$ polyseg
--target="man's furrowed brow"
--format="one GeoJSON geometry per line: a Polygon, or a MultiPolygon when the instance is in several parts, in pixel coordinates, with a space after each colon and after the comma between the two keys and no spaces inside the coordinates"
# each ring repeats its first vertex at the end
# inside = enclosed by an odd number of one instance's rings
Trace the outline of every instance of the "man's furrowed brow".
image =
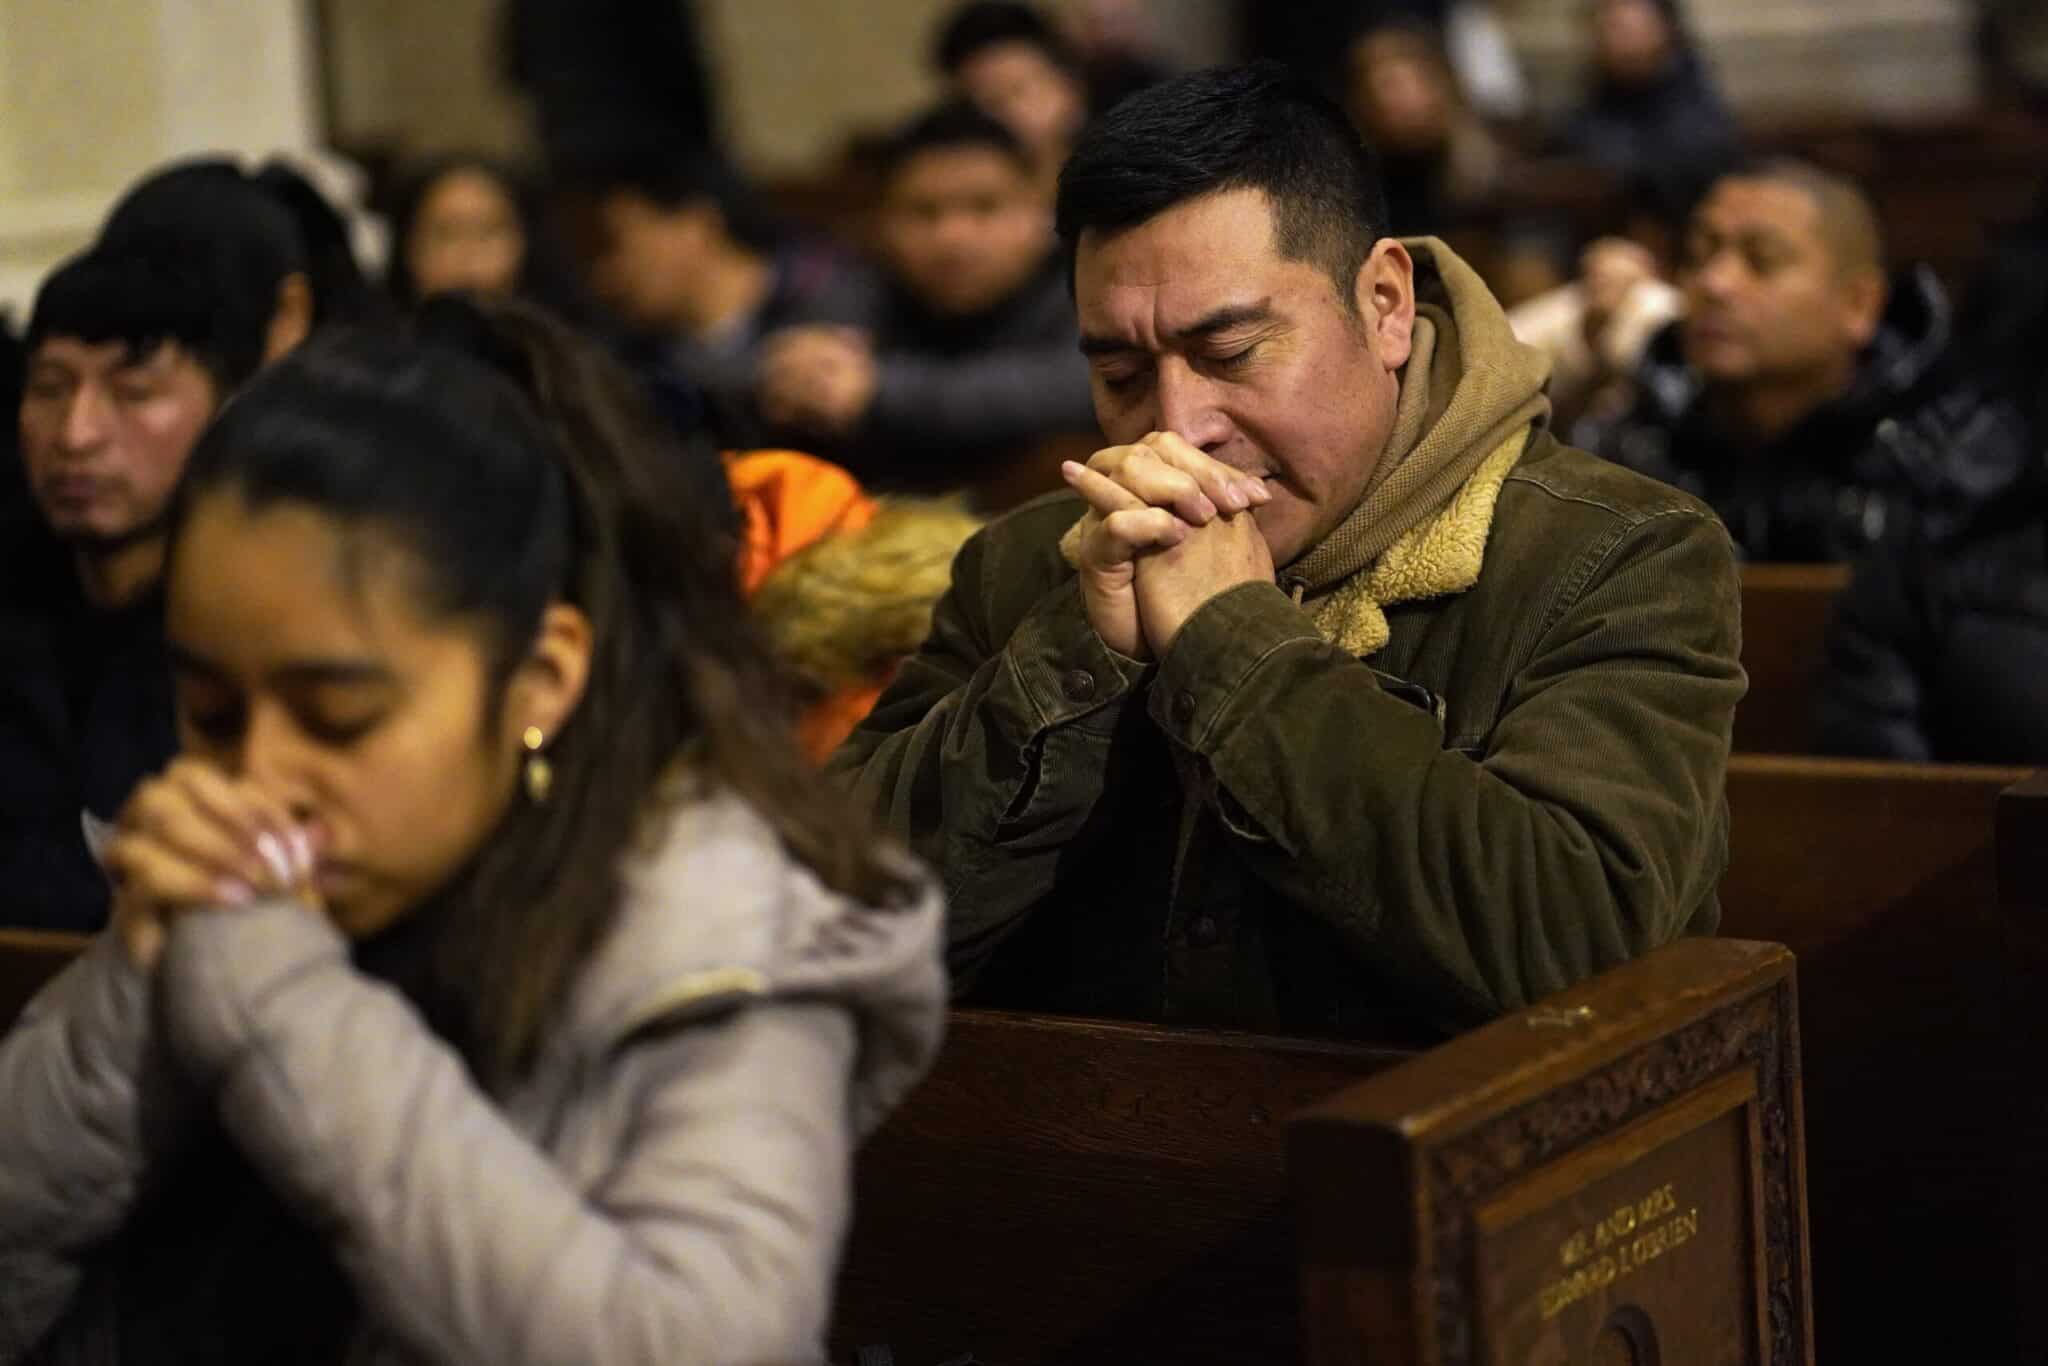
{"type": "MultiPolygon", "coordinates": [[[[1226,305],[1218,308],[1194,322],[1171,333],[1169,339],[1176,344],[1196,342],[1234,328],[1271,321],[1275,316],[1269,297],[1252,303],[1226,305]]],[[[1143,347],[1127,339],[1083,334],[1078,346],[1083,355],[1091,357],[1111,356],[1142,351],[1143,347]]]]}
{"type": "Polygon", "coordinates": [[[1130,341],[1118,338],[1083,334],[1079,341],[1079,350],[1084,356],[1097,357],[1130,353],[1141,349],[1130,341]]]}
{"type": "Polygon", "coordinates": [[[1270,297],[1253,303],[1226,305],[1211,312],[1195,322],[1174,332],[1171,337],[1177,342],[1197,341],[1238,327],[1270,321],[1274,317],[1270,297]]]}

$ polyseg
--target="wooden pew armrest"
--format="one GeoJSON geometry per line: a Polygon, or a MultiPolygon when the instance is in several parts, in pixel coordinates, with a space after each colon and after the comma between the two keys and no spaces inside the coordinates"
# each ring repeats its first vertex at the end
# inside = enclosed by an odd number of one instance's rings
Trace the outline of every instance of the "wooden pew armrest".
{"type": "Polygon", "coordinates": [[[1797,1017],[1792,955],[1779,944],[1689,938],[1396,1066],[1299,1113],[1289,1122],[1288,1165],[1302,1243],[1302,1288],[1309,1362],[1324,1366],[1476,1359],[1500,1360],[1565,1359],[1606,1359],[1593,1345],[1631,1311],[1671,1350],[1704,1350],[1700,1333],[1754,1345],[1773,1366],[1812,1360],[1797,1017]]]}

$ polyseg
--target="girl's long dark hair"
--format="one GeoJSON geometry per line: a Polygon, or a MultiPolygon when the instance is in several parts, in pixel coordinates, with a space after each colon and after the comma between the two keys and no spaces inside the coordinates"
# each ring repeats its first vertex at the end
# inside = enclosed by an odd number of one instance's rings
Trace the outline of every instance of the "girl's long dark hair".
{"type": "Polygon", "coordinates": [[[399,977],[490,1088],[506,1086],[527,1068],[552,1013],[616,909],[621,858],[647,825],[651,805],[674,784],[737,793],[772,825],[788,852],[831,888],[873,905],[899,904],[911,893],[912,875],[845,795],[815,777],[790,729],[790,691],[753,628],[737,591],[730,511],[693,496],[684,453],[653,422],[629,379],[602,353],[531,304],[452,297],[427,302],[410,334],[345,329],[319,337],[262,374],[224,412],[193,454],[182,495],[186,502],[230,490],[253,506],[292,501],[391,536],[414,553],[427,597],[422,610],[479,628],[493,666],[487,718],[552,601],[571,601],[590,617],[595,645],[582,703],[549,747],[555,791],[542,806],[521,798],[458,879],[400,929],[412,965],[399,977]]]}

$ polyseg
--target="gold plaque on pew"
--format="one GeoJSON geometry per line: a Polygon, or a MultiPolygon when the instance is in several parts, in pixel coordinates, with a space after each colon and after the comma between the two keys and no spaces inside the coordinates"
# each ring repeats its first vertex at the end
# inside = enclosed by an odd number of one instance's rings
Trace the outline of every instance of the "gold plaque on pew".
{"type": "Polygon", "coordinates": [[[1798,1366],[1812,1362],[1796,1014],[1791,957],[1780,945],[1689,939],[1394,1068],[1300,1115],[1290,1124],[1288,1165],[1303,1242],[1302,1284],[1309,1361],[1320,1366],[1798,1366]]]}
{"type": "Polygon", "coordinates": [[[1489,1329],[1482,1359],[1500,1366],[1568,1366],[1572,1363],[1671,1360],[1666,1343],[1726,1342],[1729,1362],[1757,1362],[1766,1309],[1758,1232],[1761,1197],[1755,1181],[1759,1143],[1754,1072],[1745,1067],[1627,1127],[1608,1142],[1542,1168],[1475,1209],[1478,1294],[1482,1321],[1489,1329]]]}

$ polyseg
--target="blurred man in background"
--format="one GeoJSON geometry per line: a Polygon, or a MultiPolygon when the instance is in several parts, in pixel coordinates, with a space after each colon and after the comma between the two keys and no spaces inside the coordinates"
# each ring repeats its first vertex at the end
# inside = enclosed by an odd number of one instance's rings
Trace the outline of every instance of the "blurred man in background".
{"type": "Polygon", "coordinates": [[[830,322],[790,329],[766,343],[759,371],[758,406],[769,424],[799,446],[831,454],[877,489],[941,489],[966,485],[1053,435],[1094,430],[1086,365],[1075,348],[1073,306],[1029,153],[1003,125],[966,105],[952,105],[915,119],[887,148],[879,237],[883,274],[858,281],[823,309],[830,322]]]}
{"type": "Polygon", "coordinates": [[[1915,519],[1932,535],[1957,525],[1985,495],[2009,482],[2022,454],[1998,425],[1975,422],[1943,365],[1950,339],[1949,306],[1931,272],[1919,268],[1887,281],[1880,227],[1868,198],[1847,179],[1801,163],[1781,160],[1755,164],[1720,179],[1694,213],[1680,259],[1686,316],[1653,339],[1641,370],[1636,408],[1601,438],[1602,454],[1702,497],[1716,509],[1749,559],[1810,562],[1852,560],[1898,520],[1915,519]]]}
{"type": "Polygon", "coordinates": [[[147,177],[115,204],[94,248],[61,267],[41,285],[30,321],[18,430],[31,515],[10,520],[0,562],[0,826],[0,878],[10,890],[0,909],[8,923],[75,931],[97,931],[107,916],[107,889],[91,853],[89,832],[112,818],[139,779],[161,767],[176,750],[171,679],[163,638],[162,591],[168,516],[191,451],[218,407],[261,367],[297,347],[317,326],[367,315],[366,289],[329,208],[306,183],[273,168],[252,176],[224,160],[180,164],[147,177]]]}
{"type": "Polygon", "coordinates": [[[11,892],[3,904],[7,922],[38,928],[92,932],[105,921],[107,893],[84,836],[83,814],[110,821],[135,783],[176,751],[170,674],[164,652],[161,591],[166,519],[189,453],[217,407],[250,366],[247,351],[222,338],[200,282],[172,263],[96,252],[55,271],[40,291],[28,335],[28,366],[19,415],[21,452],[36,519],[6,546],[0,617],[8,674],[0,689],[0,765],[8,777],[0,797],[0,866],[11,892]]]}
{"type": "Polygon", "coordinates": [[[768,435],[753,400],[762,342],[779,329],[814,320],[848,264],[845,255],[812,239],[772,230],[735,172],[713,156],[668,138],[620,130],[563,152],[558,176],[569,210],[572,239],[590,291],[630,334],[629,358],[651,382],[672,418],[701,397],[717,444],[730,450],[762,445],[768,435]]]}

